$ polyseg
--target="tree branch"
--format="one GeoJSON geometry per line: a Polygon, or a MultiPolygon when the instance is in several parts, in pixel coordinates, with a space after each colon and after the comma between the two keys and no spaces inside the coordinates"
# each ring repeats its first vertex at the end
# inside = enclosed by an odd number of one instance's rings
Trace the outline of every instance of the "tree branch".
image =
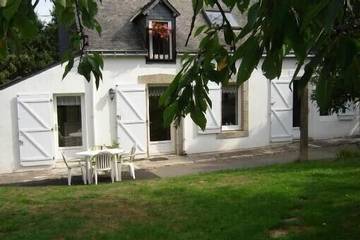
{"type": "Polygon", "coordinates": [[[81,12],[80,12],[78,0],[74,0],[75,6],[75,11],[78,24],[79,30],[78,28],[78,32],[80,36],[82,43],[81,49],[80,52],[80,62],[81,60],[83,55],[86,47],[88,46],[88,37],[84,32],[84,28],[82,24],[81,17],[81,12]]]}
{"type": "MultiPolygon", "coordinates": [[[[185,44],[185,47],[189,45],[188,44],[189,41],[194,28],[196,18],[197,14],[196,13],[196,9],[193,9],[193,11],[194,13],[192,17],[190,30],[185,44]]],[[[199,0],[196,0],[195,6],[197,7],[198,3],[199,0]]]]}
{"type": "MultiPolygon", "coordinates": [[[[226,23],[230,28],[234,36],[234,32],[232,30],[231,25],[225,14],[224,10],[223,9],[219,3],[218,0],[216,0],[215,3],[215,4],[218,8],[223,18],[223,25],[225,21],[226,23]]],[[[235,45],[235,40],[233,40],[232,43],[232,47],[234,50],[236,46],[235,45]]]]}

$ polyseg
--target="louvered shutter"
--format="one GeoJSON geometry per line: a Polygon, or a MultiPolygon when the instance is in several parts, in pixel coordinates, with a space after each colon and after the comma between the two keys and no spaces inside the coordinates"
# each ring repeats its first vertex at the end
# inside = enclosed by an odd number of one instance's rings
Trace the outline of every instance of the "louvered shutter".
{"type": "Polygon", "coordinates": [[[198,133],[203,134],[209,134],[220,133],[221,131],[221,86],[218,85],[210,82],[209,87],[209,97],[211,100],[212,104],[212,108],[208,108],[207,112],[206,113],[206,118],[207,122],[205,130],[203,132],[200,128],[198,133]]]}

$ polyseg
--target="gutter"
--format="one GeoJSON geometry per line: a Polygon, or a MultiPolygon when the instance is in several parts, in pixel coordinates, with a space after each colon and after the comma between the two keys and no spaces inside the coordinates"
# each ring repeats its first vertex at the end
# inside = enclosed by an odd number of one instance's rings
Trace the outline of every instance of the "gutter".
{"type": "MultiPolygon", "coordinates": [[[[91,54],[92,53],[98,53],[104,56],[146,56],[148,55],[147,50],[119,50],[101,49],[98,49],[94,50],[87,50],[86,52],[91,54]]],[[[186,54],[194,56],[198,53],[194,51],[178,51],[177,54],[179,56],[183,56],[186,54]]],[[[295,54],[291,53],[285,56],[285,58],[296,58],[295,54]]],[[[262,56],[263,58],[267,56],[268,55],[264,54],[262,56]]],[[[314,55],[308,55],[308,57],[314,57],[314,55]]]]}

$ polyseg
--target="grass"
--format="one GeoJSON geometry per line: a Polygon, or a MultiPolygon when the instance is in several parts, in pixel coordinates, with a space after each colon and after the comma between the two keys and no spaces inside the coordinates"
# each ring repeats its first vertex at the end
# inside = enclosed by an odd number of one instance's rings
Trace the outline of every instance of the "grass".
{"type": "Polygon", "coordinates": [[[360,233],[360,159],[338,161],[297,163],[246,170],[221,172],[158,180],[128,182],[87,186],[9,187],[0,187],[0,239],[132,239],[243,239],[247,240],[258,239],[359,239],[360,233]]]}

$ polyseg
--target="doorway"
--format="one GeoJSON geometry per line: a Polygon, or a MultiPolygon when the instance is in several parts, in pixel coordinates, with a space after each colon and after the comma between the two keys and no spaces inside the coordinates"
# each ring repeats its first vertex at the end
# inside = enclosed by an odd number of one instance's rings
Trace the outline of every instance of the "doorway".
{"type": "Polygon", "coordinates": [[[159,103],[160,96],[164,93],[167,87],[165,86],[148,86],[148,106],[149,128],[149,154],[155,154],[174,153],[175,151],[174,130],[172,126],[168,127],[164,126],[163,115],[164,109],[159,103]]]}
{"type": "Polygon", "coordinates": [[[295,139],[299,139],[300,137],[300,120],[301,106],[301,102],[299,90],[299,81],[295,81],[297,80],[293,81],[293,138],[295,139]]]}
{"type": "Polygon", "coordinates": [[[83,98],[79,95],[66,95],[62,96],[55,96],[56,116],[56,127],[57,135],[56,140],[58,149],[66,151],[68,155],[72,156],[72,154],[85,146],[85,137],[84,133],[85,127],[83,110],[84,112],[83,103],[83,98]]]}

